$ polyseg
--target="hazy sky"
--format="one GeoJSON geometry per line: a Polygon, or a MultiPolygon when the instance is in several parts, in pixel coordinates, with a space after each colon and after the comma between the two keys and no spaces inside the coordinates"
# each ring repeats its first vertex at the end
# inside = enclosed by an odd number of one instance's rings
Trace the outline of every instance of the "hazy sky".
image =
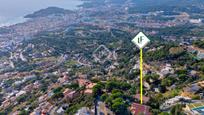
{"type": "Polygon", "coordinates": [[[46,8],[50,6],[55,6],[68,9],[72,9],[76,8],[77,5],[81,4],[81,2],[77,0],[0,0],[0,26],[3,23],[7,23],[11,21],[18,20],[22,17],[33,12],[43,8],[46,8]]]}

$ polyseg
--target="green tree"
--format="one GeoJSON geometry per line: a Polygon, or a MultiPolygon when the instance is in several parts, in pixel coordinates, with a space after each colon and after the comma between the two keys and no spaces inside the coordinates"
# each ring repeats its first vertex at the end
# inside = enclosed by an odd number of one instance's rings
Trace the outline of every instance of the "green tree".
{"type": "Polygon", "coordinates": [[[133,85],[130,89],[130,94],[132,95],[136,94],[137,89],[138,90],[136,85],[133,85]]]}
{"type": "Polygon", "coordinates": [[[3,94],[0,94],[0,106],[3,100],[3,94]]]}
{"type": "Polygon", "coordinates": [[[62,92],[59,92],[55,93],[51,98],[53,99],[57,99],[65,97],[64,96],[62,92]]]}
{"type": "Polygon", "coordinates": [[[127,90],[131,88],[131,85],[125,82],[121,82],[120,84],[120,88],[123,90],[127,90]]]}
{"type": "Polygon", "coordinates": [[[124,102],[124,99],[119,97],[120,98],[116,98],[116,99],[112,101],[113,103],[120,102],[124,102]]]}
{"type": "Polygon", "coordinates": [[[187,70],[177,70],[176,72],[178,75],[183,74],[187,74],[187,70]]]}
{"type": "Polygon", "coordinates": [[[152,111],[153,115],[159,115],[159,113],[161,112],[158,107],[157,109],[155,108],[154,110],[154,108],[150,111],[152,111]]]}
{"type": "Polygon", "coordinates": [[[129,80],[132,80],[137,76],[140,74],[140,70],[139,69],[135,69],[137,70],[134,70],[125,77],[129,80]]]}
{"type": "Polygon", "coordinates": [[[106,93],[105,93],[99,98],[103,101],[104,101],[108,98],[108,94],[106,93]]]}
{"type": "Polygon", "coordinates": [[[25,94],[20,96],[16,99],[18,103],[21,103],[26,101],[28,97],[29,96],[25,94]]]}
{"type": "Polygon", "coordinates": [[[96,97],[102,94],[102,92],[103,86],[99,84],[98,84],[94,86],[93,89],[93,96],[96,97]]]}
{"type": "Polygon", "coordinates": [[[183,105],[177,104],[177,105],[173,107],[170,111],[171,114],[174,115],[185,115],[182,111],[183,105]]]}
{"type": "Polygon", "coordinates": [[[198,40],[193,43],[193,44],[198,47],[200,48],[204,48],[204,41],[200,40],[198,40]]]}
{"type": "Polygon", "coordinates": [[[167,77],[169,78],[162,79],[161,84],[163,86],[171,86],[174,82],[175,80],[171,78],[167,77]]]}
{"type": "Polygon", "coordinates": [[[109,96],[110,97],[106,98],[105,103],[110,107],[111,107],[113,98],[109,96]]]}
{"type": "Polygon", "coordinates": [[[121,98],[124,97],[124,94],[120,92],[116,92],[118,93],[114,93],[109,97],[112,97],[114,99],[121,97],[121,98]]]}
{"type": "Polygon", "coordinates": [[[185,82],[188,78],[189,77],[185,74],[181,74],[178,76],[180,80],[180,82],[185,82]]]}
{"type": "Polygon", "coordinates": [[[167,112],[163,112],[158,115],[171,115],[167,112]]]}
{"type": "Polygon", "coordinates": [[[67,88],[74,89],[75,90],[79,88],[79,84],[75,83],[73,83],[69,85],[64,86],[67,88]]]}
{"type": "Polygon", "coordinates": [[[106,90],[111,91],[114,89],[120,88],[119,87],[119,86],[117,82],[115,81],[108,81],[105,86],[106,90]]]}
{"type": "Polygon", "coordinates": [[[122,98],[115,98],[117,99],[113,100],[112,109],[117,115],[126,115],[127,113],[127,106],[122,98]]]}
{"type": "Polygon", "coordinates": [[[3,111],[0,111],[0,115],[5,115],[7,114],[3,111]]]}
{"type": "Polygon", "coordinates": [[[160,93],[159,93],[155,95],[151,98],[150,97],[150,101],[147,103],[153,108],[159,108],[159,106],[162,102],[164,98],[164,96],[160,93]]]}
{"type": "Polygon", "coordinates": [[[63,88],[61,87],[59,87],[55,89],[54,88],[53,93],[60,93],[61,92],[63,88]]]}
{"type": "Polygon", "coordinates": [[[204,72],[204,65],[201,66],[201,71],[204,72]]]}
{"type": "Polygon", "coordinates": [[[150,81],[150,79],[154,80],[154,81],[159,79],[159,75],[155,74],[147,74],[144,78],[145,80],[150,81]]]}
{"type": "Polygon", "coordinates": [[[28,115],[30,113],[27,111],[24,110],[20,111],[19,115],[28,115]]]}
{"type": "Polygon", "coordinates": [[[113,89],[111,92],[112,94],[120,92],[121,94],[122,92],[122,91],[118,89],[113,89]]]}

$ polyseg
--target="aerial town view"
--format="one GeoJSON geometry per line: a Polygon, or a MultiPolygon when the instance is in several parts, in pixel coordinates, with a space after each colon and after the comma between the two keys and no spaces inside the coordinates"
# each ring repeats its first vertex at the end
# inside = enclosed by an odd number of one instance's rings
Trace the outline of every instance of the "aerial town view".
{"type": "Polygon", "coordinates": [[[204,0],[13,0],[0,0],[0,115],[204,115],[204,0]]]}

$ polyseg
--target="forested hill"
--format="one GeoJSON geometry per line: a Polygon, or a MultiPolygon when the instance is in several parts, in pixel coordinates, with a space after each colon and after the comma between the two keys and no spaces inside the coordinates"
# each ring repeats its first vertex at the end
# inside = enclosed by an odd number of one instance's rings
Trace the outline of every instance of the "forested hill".
{"type": "Polygon", "coordinates": [[[70,10],[66,10],[62,8],[54,7],[48,7],[48,8],[37,11],[32,14],[26,15],[25,18],[30,18],[45,17],[51,15],[60,15],[69,13],[73,13],[74,12],[70,10]]]}

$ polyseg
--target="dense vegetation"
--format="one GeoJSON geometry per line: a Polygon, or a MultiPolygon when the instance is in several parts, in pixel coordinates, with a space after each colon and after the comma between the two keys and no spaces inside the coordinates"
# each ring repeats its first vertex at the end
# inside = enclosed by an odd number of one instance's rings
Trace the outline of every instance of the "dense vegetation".
{"type": "Polygon", "coordinates": [[[129,102],[126,100],[132,100],[132,98],[131,98],[127,95],[131,88],[131,85],[125,82],[115,81],[108,81],[105,83],[98,82],[96,86],[95,85],[93,90],[94,92],[94,96],[96,99],[99,95],[100,96],[100,100],[105,102],[108,106],[110,108],[117,114],[120,115],[128,115],[129,113],[127,109],[128,105],[129,107],[129,102]]]}
{"type": "Polygon", "coordinates": [[[55,7],[49,7],[45,9],[43,9],[38,11],[33,13],[33,14],[26,15],[25,18],[30,18],[45,17],[51,15],[62,15],[68,13],[73,13],[73,11],[67,10],[61,8],[55,7]]]}
{"type": "Polygon", "coordinates": [[[200,48],[203,48],[204,50],[204,41],[200,40],[197,41],[196,42],[195,40],[194,45],[200,48]]]}

